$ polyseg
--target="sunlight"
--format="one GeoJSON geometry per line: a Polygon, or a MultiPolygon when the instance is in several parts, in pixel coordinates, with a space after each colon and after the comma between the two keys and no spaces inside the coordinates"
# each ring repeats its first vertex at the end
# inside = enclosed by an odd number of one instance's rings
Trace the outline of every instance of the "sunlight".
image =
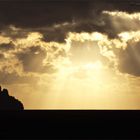
{"type": "Polygon", "coordinates": [[[101,70],[103,66],[101,62],[99,61],[94,62],[96,63],[88,63],[82,66],[87,70],[97,70],[95,71],[101,70]]]}

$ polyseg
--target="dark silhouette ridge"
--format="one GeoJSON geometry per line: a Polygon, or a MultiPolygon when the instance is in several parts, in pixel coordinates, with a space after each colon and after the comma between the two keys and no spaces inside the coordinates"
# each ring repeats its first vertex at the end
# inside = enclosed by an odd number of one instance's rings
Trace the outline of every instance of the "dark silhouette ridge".
{"type": "Polygon", "coordinates": [[[24,110],[24,107],[22,103],[17,99],[12,96],[10,96],[7,89],[4,89],[2,90],[0,85],[0,110],[24,110]]]}

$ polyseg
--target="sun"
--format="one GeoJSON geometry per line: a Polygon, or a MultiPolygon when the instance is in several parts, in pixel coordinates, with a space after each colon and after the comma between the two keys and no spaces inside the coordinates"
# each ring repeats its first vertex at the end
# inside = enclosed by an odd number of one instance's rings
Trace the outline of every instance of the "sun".
{"type": "Polygon", "coordinates": [[[102,69],[103,67],[103,63],[102,65],[101,61],[97,60],[99,61],[93,62],[95,63],[90,62],[83,65],[83,68],[86,70],[94,70],[98,71],[102,69]]]}

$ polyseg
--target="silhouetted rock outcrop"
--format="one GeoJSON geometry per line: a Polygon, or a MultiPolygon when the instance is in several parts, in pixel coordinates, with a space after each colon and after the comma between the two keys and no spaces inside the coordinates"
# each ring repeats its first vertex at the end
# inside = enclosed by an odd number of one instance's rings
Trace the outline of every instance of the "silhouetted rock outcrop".
{"type": "Polygon", "coordinates": [[[12,96],[9,96],[8,90],[7,89],[3,89],[3,91],[0,86],[0,110],[23,110],[24,108],[23,104],[18,100],[12,96]]]}

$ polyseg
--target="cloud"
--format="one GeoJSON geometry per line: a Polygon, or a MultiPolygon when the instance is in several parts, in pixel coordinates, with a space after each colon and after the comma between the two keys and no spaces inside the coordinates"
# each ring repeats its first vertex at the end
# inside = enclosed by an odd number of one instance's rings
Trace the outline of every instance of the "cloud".
{"type": "MultiPolygon", "coordinates": [[[[21,68],[22,66],[22,71],[25,72],[43,73],[47,72],[50,73],[55,72],[55,69],[52,63],[51,57],[54,59],[60,56],[66,56],[64,48],[61,47],[61,44],[53,42],[44,42],[42,39],[43,35],[37,32],[29,32],[26,37],[22,38],[18,38],[14,39],[9,37],[11,41],[8,43],[3,43],[3,41],[0,45],[0,52],[2,53],[1,58],[1,67],[2,65],[6,65],[7,68],[8,66],[9,65],[14,65],[14,62],[20,65],[21,68]],[[12,61],[13,61],[13,63],[9,62],[12,61]],[[5,63],[7,64],[4,64],[5,63]]],[[[0,37],[3,38],[3,36],[0,37]]]]}
{"type": "Polygon", "coordinates": [[[140,14],[138,13],[131,13],[131,14],[126,12],[118,11],[103,11],[102,14],[103,12],[105,22],[106,26],[105,24],[106,32],[107,34],[113,37],[117,37],[118,34],[122,32],[129,31],[135,31],[139,30],[140,22],[139,23],[140,19],[140,14]]]}
{"type": "Polygon", "coordinates": [[[14,39],[21,38],[26,38],[28,34],[30,31],[25,28],[23,31],[23,29],[19,27],[15,27],[15,25],[14,25],[8,24],[10,25],[4,26],[1,30],[1,36],[6,37],[4,38],[8,40],[10,38],[14,39]]]}
{"type": "Polygon", "coordinates": [[[108,61],[109,61],[107,57],[103,56],[100,51],[99,44],[98,46],[98,41],[83,40],[81,43],[81,41],[77,41],[75,40],[71,42],[71,47],[69,51],[69,55],[70,61],[76,65],[77,64],[86,64],[91,62],[93,63],[99,60],[106,65],[105,63],[108,61]]]}
{"type": "Polygon", "coordinates": [[[43,35],[37,32],[28,32],[27,36],[22,38],[18,37],[19,38],[6,37],[2,34],[0,37],[1,38],[5,40],[0,40],[0,72],[2,76],[0,78],[0,82],[3,84],[16,84],[14,83],[21,84],[31,84],[34,80],[35,84],[39,82],[40,78],[43,74],[51,74],[56,73],[57,69],[54,62],[53,61],[59,57],[65,57],[66,55],[65,50],[63,44],[62,45],[56,42],[46,42],[42,40],[43,35]]]}
{"type": "Polygon", "coordinates": [[[118,57],[119,61],[118,64],[118,68],[121,72],[130,74],[136,76],[140,76],[140,62],[139,58],[140,52],[140,42],[136,42],[138,43],[128,43],[128,45],[126,49],[124,50],[120,50],[118,57]]]}
{"type": "Polygon", "coordinates": [[[48,66],[48,68],[45,66],[43,66],[43,60],[47,57],[47,53],[40,48],[42,47],[36,46],[37,47],[32,46],[32,47],[22,50],[22,52],[19,52],[15,54],[18,59],[22,64],[23,66],[23,70],[26,72],[38,72],[43,73],[48,71],[46,70],[50,68],[48,66]]]}
{"type": "Polygon", "coordinates": [[[1,52],[0,55],[0,60],[4,58],[4,56],[1,52]]]}
{"type": "Polygon", "coordinates": [[[34,83],[38,83],[38,77],[34,76],[28,76],[30,75],[26,76],[20,76],[16,73],[9,73],[4,71],[0,71],[0,76],[1,74],[0,79],[0,83],[4,85],[20,84],[32,84],[34,81],[34,83]]]}
{"type": "Polygon", "coordinates": [[[41,38],[45,41],[50,42],[52,41],[57,42],[61,42],[59,43],[65,42],[66,37],[69,32],[75,32],[79,33],[86,32],[90,33],[95,32],[99,32],[105,34],[110,38],[117,38],[119,33],[127,31],[135,31],[139,30],[139,12],[131,13],[119,11],[114,11],[98,10],[100,11],[92,10],[90,9],[87,17],[83,18],[84,17],[78,17],[72,16],[74,17],[70,19],[72,20],[68,20],[57,22],[52,22],[51,24],[47,24],[47,22],[45,22],[46,24],[34,27],[29,24],[31,26],[16,26],[16,24],[9,24],[2,28],[1,33],[2,36],[8,39],[8,37],[13,38],[11,39],[26,38],[29,34],[30,33],[35,32],[40,33],[43,37],[41,38]]]}
{"type": "MultiPolygon", "coordinates": [[[[92,33],[85,32],[79,33],[73,32],[69,32],[66,36],[65,43],[53,42],[48,42],[44,40],[43,41],[44,35],[38,32],[29,32],[25,37],[12,39],[14,38],[6,37],[1,35],[1,38],[5,38],[5,43],[1,41],[1,46],[0,50],[1,54],[1,69],[9,73],[15,72],[21,75],[25,75],[26,72],[31,73],[38,74],[49,73],[47,74],[56,73],[59,68],[60,68],[59,63],[67,63],[65,59],[69,59],[73,64],[81,62],[81,63],[94,62],[99,60],[106,66],[117,69],[121,72],[124,72],[135,75],[138,75],[138,72],[132,72],[131,67],[128,72],[128,66],[129,61],[135,61],[132,55],[127,56],[127,53],[130,52],[128,41],[133,42],[131,41],[138,42],[140,38],[139,31],[129,31],[127,32],[122,32],[117,34],[117,38],[113,39],[109,38],[108,34],[97,32],[90,32],[92,33]]],[[[130,43],[135,51],[135,43],[130,43]]],[[[17,30],[16,28],[12,27],[12,30],[17,30]]],[[[69,25],[66,22],[65,25],[69,25]]],[[[135,67],[139,65],[135,65],[135,67]]]]}
{"type": "Polygon", "coordinates": [[[6,44],[10,43],[11,40],[10,37],[5,37],[7,36],[0,35],[0,44],[6,44]]]}
{"type": "Polygon", "coordinates": [[[104,65],[109,67],[115,69],[116,72],[119,72],[124,74],[128,74],[134,76],[140,76],[140,71],[139,67],[140,67],[139,55],[140,49],[139,50],[140,42],[140,36],[139,29],[138,31],[134,31],[122,32],[118,34],[117,33],[117,38],[113,39],[110,39],[107,35],[100,33],[96,32],[90,33],[82,32],[84,33],[77,33],[73,32],[69,33],[66,40],[70,43],[70,47],[68,52],[69,54],[70,61],[76,65],[81,63],[84,64],[91,62],[95,62],[99,59],[104,65]]]}
{"type": "Polygon", "coordinates": [[[7,51],[13,49],[14,49],[14,44],[11,42],[7,43],[0,44],[0,50],[3,50],[7,51]]]}
{"type": "MultiPolygon", "coordinates": [[[[140,10],[131,7],[130,0],[127,4],[121,1],[114,3],[96,2],[83,2],[53,3],[43,2],[38,5],[38,2],[32,5],[25,3],[19,3],[0,5],[0,30],[1,28],[0,37],[0,83],[8,85],[16,92],[18,88],[20,93],[21,87],[25,89],[24,92],[28,94],[30,90],[35,92],[29,93],[30,99],[34,99],[34,105],[43,99],[45,103],[49,101],[53,104],[50,98],[56,99],[55,103],[59,102],[56,97],[60,97],[60,102],[66,98],[70,101],[67,97],[74,96],[70,99],[79,99],[79,92],[84,97],[86,97],[85,93],[87,93],[91,100],[96,99],[94,97],[94,93],[102,93],[96,96],[101,96],[105,93],[109,94],[117,91],[119,93],[126,92],[127,88],[129,85],[127,82],[131,81],[130,77],[135,77],[139,78],[140,74],[140,68],[139,56],[140,51],[139,47],[140,43],[140,33],[139,26],[140,14],[135,11],[140,10]],[[119,86],[115,84],[119,82],[119,86]]],[[[27,95],[24,99],[29,102],[27,95]]]]}
{"type": "MultiPolygon", "coordinates": [[[[0,38],[0,70],[3,75],[0,79],[2,83],[8,83],[8,81],[4,80],[9,78],[9,83],[12,83],[12,81],[19,81],[19,83],[23,83],[29,80],[28,84],[35,79],[39,79],[44,74],[52,75],[57,73],[62,67],[66,67],[71,65],[71,64],[75,65],[80,63],[84,64],[89,63],[95,63],[99,60],[104,66],[120,72],[124,74],[126,73],[137,76],[140,76],[139,63],[138,57],[139,53],[139,45],[140,35],[138,25],[133,27],[129,30],[127,22],[131,19],[131,22],[138,24],[139,17],[138,13],[131,14],[124,12],[115,11],[113,12],[109,11],[105,11],[100,13],[98,20],[89,19],[85,21],[81,19],[79,20],[74,20],[70,22],[57,23],[50,25],[42,27],[32,28],[23,28],[12,25],[5,27],[1,33],[0,38]],[[110,37],[110,33],[114,34],[113,38],[110,37]],[[121,22],[118,20],[121,19],[121,22]],[[59,41],[59,37],[61,38],[59,41]],[[111,27],[108,26],[111,25],[111,27]]],[[[83,71],[80,72],[83,73],[83,71]]]]}
{"type": "Polygon", "coordinates": [[[81,33],[77,33],[73,32],[75,33],[69,33],[66,40],[70,45],[69,52],[68,50],[69,57],[72,62],[76,64],[78,63],[82,63],[85,64],[91,62],[93,63],[99,60],[106,66],[111,68],[115,68],[116,62],[117,64],[116,56],[114,53],[114,48],[125,48],[126,46],[126,44],[118,39],[110,39],[107,35],[97,32],[88,33],[86,32],[81,33]]]}
{"type": "Polygon", "coordinates": [[[127,7],[126,3],[121,1],[112,3],[103,1],[101,2],[97,0],[92,2],[90,1],[70,2],[47,2],[33,3],[31,2],[32,6],[25,2],[8,3],[8,2],[1,3],[0,10],[0,20],[1,18],[0,25],[1,33],[4,37],[9,36],[14,39],[19,38],[26,38],[29,32],[40,32],[44,37],[45,41],[49,41],[64,42],[68,32],[79,32],[77,33],[86,32],[93,32],[97,31],[98,32],[105,33],[111,37],[116,37],[117,33],[125,30],[129,30],[133,29],[136,30],[139,24],[138,19],[136,18],[128,18],[131,17],[135,17],[138,7],[133,5],[132,9],[132,1],[127,1],[127,7]],[[133,25],[128,27],[127,21],[133,25]],[[132,12],[135,14],[127,14],[132,12]],[[120,12],[125,11],[127,12],[120,12]]]}

